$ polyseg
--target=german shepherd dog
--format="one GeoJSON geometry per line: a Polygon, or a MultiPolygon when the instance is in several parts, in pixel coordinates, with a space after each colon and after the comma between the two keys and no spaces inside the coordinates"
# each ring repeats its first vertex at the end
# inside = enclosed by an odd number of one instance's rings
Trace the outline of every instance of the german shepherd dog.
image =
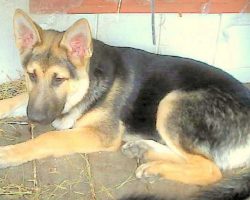
{"type": "Polygon", "coordinates": [[[44,30],[35,23],[21,10],[17,10],[14,16],[14,29],[16,44],[19,51],[26,78],[28,94],[23,94],[10,99],[0,101],[0,118],[14,116],[22,111],[27,111],[28,119],[32,122],[43,124],[51,123],[58,130],[45,133],[31,140],[21,143],[0,148],[0,167],[4,168],[21,164],[36,159],[52,156],[56,157],[76,153],[87,153],[103,151],[115,151],[119,149],[124,134],[126,140],[131,139],[122,148],[123,153],[132,158],[143,158],[146,162],[137,168],[136,173],[137,178],[147,178],[160,177],[188,184],[209,185],[193,199],[243,199],[250,196],[250,91],[238,81],[224,71],[195,60],[172,56],[157,55],[133,48],[113,47],[92,38],[88,22],[84,19],[80,19],[64,32],[60,32],[53,30],[44,30]],[[223,171],[244,168],[228,178],[222,177],[223,171]]]}

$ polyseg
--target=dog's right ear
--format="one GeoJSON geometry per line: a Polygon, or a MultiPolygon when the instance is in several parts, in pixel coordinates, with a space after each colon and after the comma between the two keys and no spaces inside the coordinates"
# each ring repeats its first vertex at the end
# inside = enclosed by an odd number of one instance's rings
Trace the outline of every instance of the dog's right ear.
{"type": "Polygon", "coordinates": [[[35,24],[29,16],[21,10],[19,9],[17,9],[14,15],[14,30],[16,45],[21,55],[26,52],[30,51],[36,45],[40,43],[41,43],[41,37],[39,32],[41,32],[41,28],[36,24],[35,24]]]}

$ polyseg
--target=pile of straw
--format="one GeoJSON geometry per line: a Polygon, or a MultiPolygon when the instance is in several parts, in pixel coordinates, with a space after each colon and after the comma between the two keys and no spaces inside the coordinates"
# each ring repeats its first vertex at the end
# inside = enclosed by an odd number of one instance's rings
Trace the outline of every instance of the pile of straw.
{"type": "Polygon", "coordinates": [[[21,78],[17,80],[4,83],[0,85],[0,100],[9,98],[17,95],[22,93],[26,91],[25,83],[24,78],[25,77],[21,77],[21,78]]]}

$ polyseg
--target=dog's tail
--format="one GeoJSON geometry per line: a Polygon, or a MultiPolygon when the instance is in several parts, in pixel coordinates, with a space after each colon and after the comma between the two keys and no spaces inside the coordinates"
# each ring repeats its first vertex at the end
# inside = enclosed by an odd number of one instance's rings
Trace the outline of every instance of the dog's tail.
{"type": "Polygon", "coordinates": [[[246,197],[250,197],[250,168],[242,170],[239,171],[234,175],[227,178],[223,178],[222,180],[217,183],[205,188],[201,190],[202,191],[191,200],[244,200],[248,198],[246,197]]]}
{"type": "MultiPolygon", "coordinates": [[[[239,171],[234,175],[227,178],[224,178],[220,181],[219,182],[207,187],[205,187],[197,194],[193,197],[191,197],[187,200],[246,200],[249,196],[250,198],[250,168],[247,169],[239,171]]],[[[178,199],[164,198],[159,197],[152,195],[147,196],[143,195],[145,196],[133,196],[120,199],[121,200],[176,200],[178,199]]]]}

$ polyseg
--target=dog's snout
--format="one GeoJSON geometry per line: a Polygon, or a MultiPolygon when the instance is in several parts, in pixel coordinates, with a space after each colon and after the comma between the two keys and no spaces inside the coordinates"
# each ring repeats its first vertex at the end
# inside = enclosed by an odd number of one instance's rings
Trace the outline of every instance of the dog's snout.
{"type": "Polygon", "coordinates": [[[29,100],[27,110],[27,115],[29,120],[36,123],[43,124],[49,124],[51,123],[61,114],[63,107],[64,104],[61,104],[55,96],[55,93],[51,91],[47,88],[48,89],[38,90],[41,88],[36,87],[31,93],[29,97],[29,100]]]}
{"type": "Polygon", "coordinates": [[[48,116],[43,113],[39,112],[29,112],[27,113],[28,119],[32,122],[42,124],[46,124],[50,123],[50,120],[48,116]]]}
{"type": "Polygon", "coordinates": [[[54,111],[52,110],[51,110],[51,106],[48,105],[50,104],[44,104],[41,106],[34,106],[33,104],[29,104],[27,109],[27,113],[28,119],[32,122],[42,124],[48,124],[55,120],[56,117],[56,113],[51,111],[54,111]]]}

